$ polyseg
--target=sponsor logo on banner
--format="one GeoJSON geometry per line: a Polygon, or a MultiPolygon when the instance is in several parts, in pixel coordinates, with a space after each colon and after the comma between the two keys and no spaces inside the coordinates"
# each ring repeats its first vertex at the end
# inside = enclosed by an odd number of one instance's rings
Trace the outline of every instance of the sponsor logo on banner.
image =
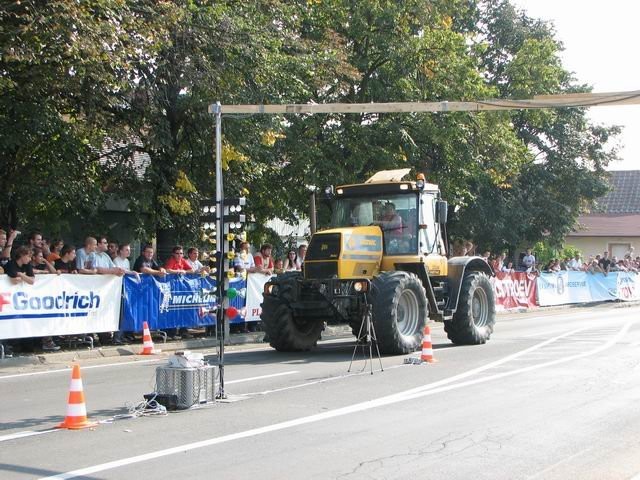
{"type": "Polygon", "coordinates": [[[637,287],[638,279],[638,274],[634,273],[623,273],[618,273],[617,284],[618,298],[625,301],[636,300],[640,299],[640,295],[637,287]]]}
{"type": "Polygon", "coordinates": [[[23,291],[15,292],[0,292],[0,313],[3,313],[2,319],[49,317],[87,316],[91,310],[97,309],[100,305],[101,299],[98,293],[91,291],[80,293],[76,291],[72,293],[64,291],[56,295],[40,295],[23,291]],[[12,311],[16,313],[7,313],[12,311]]]}
{"type": "Polygon", "coordinates": [[[86,276],[62,274],[63,275],[39,275],[33,285],[12,283],[7,276],[0,276],[0,338],[18,338],[57,335],[67,335],[91,332],[113,331],[118,329],[121,299],[122,278],[109,275],[86,276]]]}
{"type": "Polygon", "coordinates": [[[215,304],[213,296],[202,292],[186,291],[171,291],[169,284],[159,284],[162,297],[159,307],[160,313],[179,309],[203,307],[210,307],[215,304]]]}
{"type": "Polygon", "coordinates": [[[529,308],[537,306],[535,301],[536,293],[536,284],[535,277],[529,274],[522,272],[508,273],[502,272],[498,272],[492,280],[496,299],[496,305],[497,309],[508,309],[521,307],[525,307],[529,308]]]}

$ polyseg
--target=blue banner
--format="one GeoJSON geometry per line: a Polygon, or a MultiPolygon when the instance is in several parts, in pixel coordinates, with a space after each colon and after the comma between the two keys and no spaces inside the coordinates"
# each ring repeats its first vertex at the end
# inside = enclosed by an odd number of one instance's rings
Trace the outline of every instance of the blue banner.
{"type": "MultiPolygon", "coordinates": [[[[123,284],[123,311],[120,327],[122,331],[142,331],[142,322],[147,321],[152,330],[184,327],[193,328],[216,324],[215,313],[208,313],[217,303],[217,299],[209,292],[215,288],[215,278],[198,275],[182,275],[172,274],[161,277],[143,274],[138,277],[129,275],[125,276],[123,284]]],[[[228,303],[240,312],[229,323],[244,323],[246,283],[243,279],[235,279],[230,282],[230,287],[236,288],[238,295],[228,303]]]]}

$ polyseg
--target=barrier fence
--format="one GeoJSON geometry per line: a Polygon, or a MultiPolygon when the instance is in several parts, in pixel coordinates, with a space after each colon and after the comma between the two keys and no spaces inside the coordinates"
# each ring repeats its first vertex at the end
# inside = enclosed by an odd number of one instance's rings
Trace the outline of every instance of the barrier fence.
{"type": "MultiPolygon", "coordinates": [[[[147,321],[152,329],[187,327],[192,328],[216,324],[215,314],[208,313],[217,305],[217,299],[209,293],[215,286],[215,279],[198,275],[167,275],[163,277],[127,275],[123,277],[104,275],[62,275],[38,275],[34,285],[19,284],[15,286],[6,275],[0,275],[0,339],[93,333],[119,330],[137,332],[142,331],[142,322],[147,321]]],[[[640,300],[640,277],[637,273],[613,272],[609,274],[564,271],[555,273],[529,274],[522,272],[497,274],[492,280],[498,310],[613,300],[640,300]]],[[[263,287],[270,277],[260,274],[250,274],[246,281],[240,278],[231,280],[230,285],[239,293],[229,304],[240,312],[229,323],[255,322],[260,320],[263,287]]]]}

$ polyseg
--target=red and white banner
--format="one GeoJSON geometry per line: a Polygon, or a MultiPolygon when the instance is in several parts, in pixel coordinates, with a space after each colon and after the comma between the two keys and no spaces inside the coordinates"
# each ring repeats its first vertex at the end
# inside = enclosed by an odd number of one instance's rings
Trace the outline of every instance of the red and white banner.
{"type": "Polygon", "coordinates": [[[496,305],[496,311],[520,308],[533,308],[537,307],[536,298],[537,290],[536,275],[524,272],[516,272],[512,273],[498,272],[492,280],[495,295],[496,305]]]}

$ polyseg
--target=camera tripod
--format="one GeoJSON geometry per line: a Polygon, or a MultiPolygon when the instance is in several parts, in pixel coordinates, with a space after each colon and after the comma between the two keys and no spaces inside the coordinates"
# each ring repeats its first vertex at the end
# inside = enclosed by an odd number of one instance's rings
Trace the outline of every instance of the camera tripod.
{"type": "Polygon", "coordinates": [[[376,353],[380,364],[380,370],[384,371],[382,363],[374,325],[372,321],[372,305],[368,303],[366,293],[364,299],[363,317],[357,337],[357,342],[354,349],[348,371],[350,373],[354,359],[359,348],[362,348],[362,352],[364,357],[365,363],[361,371],[365,371],[367,359],[366,356],[366,350],[368,349],[371,372],[370,372],[373,376],[373,348],[375,344],[376,353]]]}

